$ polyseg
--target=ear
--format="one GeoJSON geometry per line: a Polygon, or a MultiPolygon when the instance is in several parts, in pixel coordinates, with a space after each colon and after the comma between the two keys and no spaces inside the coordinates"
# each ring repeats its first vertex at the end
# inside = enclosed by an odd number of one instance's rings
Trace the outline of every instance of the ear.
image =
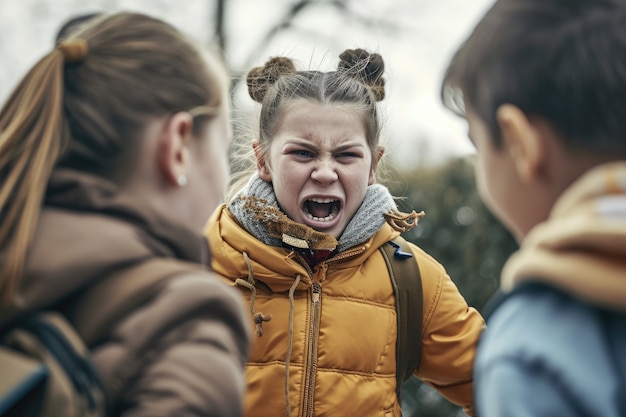
{"type": "Polygon", "coordinates": [[[271,182],[271,173],[266,161],[265,154],[261,151],[261,147],[257,140],[252,143],[255,156],[257,163],[257,171],[259,178],[267,182],[271,182]]]}
{"type": "Polygon", "coordinates": [[[379,146],[376,150],[376,154],[371,167],[370,174],[368,180],[368,185],[373,185],[376,181],[376,175],[377,167],[384,154],[385,149],[381,146],[379,146]]]}
{"type": "Polygon", "coordinates": [[[179,112],[170,117],[165,126],[157,152],[157,155],[159,167],[167,182],[175,186],[183,186],[181,179],[185,179],[189,168],[190,155],[189,146],[188,146],[192,136],[193,118],[188,112],[179,112]]]}
{"type": "Polygon", "coordinates": [[[501,131],[503,144],[512,159],[519,177],[526,182],[532,182],[538,179],[543,172],[547,152],[541,130],[536,128],[533,122],[529,120],[525,113],[516,106],[509,104],[504,104],[499,107],[496,112],[496,119],[501,131]]]}

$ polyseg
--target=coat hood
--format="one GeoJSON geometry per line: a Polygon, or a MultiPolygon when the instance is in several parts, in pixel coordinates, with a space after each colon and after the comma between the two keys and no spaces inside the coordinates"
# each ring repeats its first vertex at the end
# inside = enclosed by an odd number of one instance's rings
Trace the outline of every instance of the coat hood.
{"type": "MultiPolygon", "coordinates": [[[[252,270],[255,281],[259,281],[266,285],[274,292],[284,292],[290,289],[297,275],[300,275],[300,282],[296,288],[298,290],[307,290],[311,285],[311,277],[307,267],[297,260],[295,251],[285,247],[269,246],[245,231],[224,204],[212,216],[206,229],[206,233],[210,243],[211,256],[216,261],[212,264],[214,271],[226,276],[246,278],[252,270]],[[244,257],[241,253],[247,253],[248,259],[244,257]]],[[[400,234],[389,225],[385,224],[382,229],[371,238],[362,244],[331,257],[325,262],[334,262],[341,260],[342,264],[350,267],[358,263],[384,243],[400,234]]]]}
{"type": "Polygon", "coordinates": [[[618,310],[626,311],[626,163],[619,162],[600,166],[588,172],[569,188],[556,203],[547,221],[537,226],[527,235],[518,252],[511,257],[504,267],[502,279],[502,290],[507,292],[520,283],[527,281],[542,281],[560,288],[588,302],[618,310]]]}

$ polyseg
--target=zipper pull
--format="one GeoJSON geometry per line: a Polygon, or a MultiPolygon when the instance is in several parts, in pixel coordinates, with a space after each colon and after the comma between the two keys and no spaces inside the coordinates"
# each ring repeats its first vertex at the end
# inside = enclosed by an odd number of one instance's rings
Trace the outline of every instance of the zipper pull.
{"type": "Polygon", "coordinates": [[[314,281],[312,284],[312,302],[317,304],[320,300],[321,292],[321,286],[318,282],[314,281]]]}

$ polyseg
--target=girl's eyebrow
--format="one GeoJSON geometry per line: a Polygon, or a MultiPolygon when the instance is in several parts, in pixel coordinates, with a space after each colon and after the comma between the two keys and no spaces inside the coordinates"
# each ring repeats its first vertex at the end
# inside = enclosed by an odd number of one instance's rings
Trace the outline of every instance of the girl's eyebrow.
{"type": "Polygon", "coordinates": [[[290,140],[289,140],[283,145],[286,146],[300,146],[312,149],[317,147],[311,143],[312,142],[305,139],[299,138],[295,138],[290,140]]]}
{"type": "Polygon", "coordinates": [[[346,144],[335,148],[335,151],[342,151],[354,148],[364,148],[364,145],[360,143],[354,143],[352,144],[346,144]]]}
{"type": "MultiPolygon", "coordinates": [[[[313,144],[309,141],[305,139],[298,138],[294,138],[294,139],[287,141],[284,146],[299,146],[304,147],[308,149],[317,149],[317,146],[313,144]]],[[[355,142],[356,143],[351,143],[343,144],[333,149],[333,152],[339,152],[354,148],[365,148],[364,144],[355,142]]]]}

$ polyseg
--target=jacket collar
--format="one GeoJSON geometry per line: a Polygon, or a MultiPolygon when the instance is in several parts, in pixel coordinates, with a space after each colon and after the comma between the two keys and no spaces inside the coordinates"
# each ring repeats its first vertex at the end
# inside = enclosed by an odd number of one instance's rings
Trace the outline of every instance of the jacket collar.
{"type": "Polygon", "coordinates": [[[49,182],[46,194],[45,207],[67,210],[80,214],[95,214],[109,217],[113,220],[121,221],[140,230],[147,235],[143,241],[154,250],[155,255],[168,256],[209,265],[209,253],[206,241],[199,232],[195,232],[176,220],[173,216],[164,213],[156,207],[149,206],[145,201],[130,195],[119,192],[119,188],[115,184],[99,177],[85,173],[66,169],[59,169],[54,172],[49,182]]]}
{"type": "MultiPolygon", "coordinates": [[[[243,228],[224,205],[214,213],[208,224],[206,231],[211,247],[213,259],[212,266],[214,271],[228,277],[235,277],[248,276],[251,267],[255,281],[263,282],[275,292],[288,291],[297,275],[301,275],[301,280],[297,287],[298,291],[310,287],[311,281],[307,267],[298,261],[295,250],[280,246],[270,246],[257,239],[243,228]],[[243,253],[246,253],[249,259],[247,263],[243,253]]],[[[378,232],[361,244],[342,252],[332,255],[322,263],[326,265],[341,262],[342,267],[357,267],[383,244],[400,234],[389,225],[385,223],[378,232]]]]}
{"type": "MultiPolygon", "coordinates": [[[[11,309],[0,312],[0,319],[8,315],[12,316],[24,311],[43,308],[62,302],[68,296],[103,277],[152,257],[171,257],[196,263],[209,264],[209,253],[206,239],[155,208],[138,199],[123,195],[114,184],[96,176],[65,169],[55,171],[50,179],[44,205],[31,245],[23,278],[11,309]]],[[[7,254],[0,253],[0,259],[7,254]]]]}

